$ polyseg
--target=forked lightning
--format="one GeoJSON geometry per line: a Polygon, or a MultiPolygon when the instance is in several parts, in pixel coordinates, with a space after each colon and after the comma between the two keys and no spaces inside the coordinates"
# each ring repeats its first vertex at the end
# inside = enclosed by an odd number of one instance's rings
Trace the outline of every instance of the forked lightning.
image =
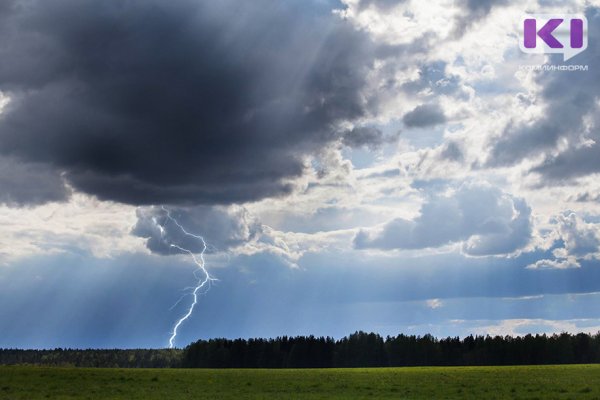
{"type": "MultiPolygon", "coordinates": [[[[170,242],[170,247],[189,254],[198,268],[197,272],[201,272],[202,276],[198,280],[196,285],[193,289],[192,294],[193,300],[186,312],[182,317],[178,319],[173,328],[169,341],[169,348],[173,348],[178,332],[179,327],[191,316],[198,301],[198,293],[205,287],[207,292],[212,282],[217,280],[211,276],[205,267],[205,262],[204,255],[207,249],[207,244],[202,236],[188,232],[176,219],[172,217],[168,209],[163,206],[162,209],[166,213],[167,219],[173,223],[186,235],[194,238],[198,240],[202,243],[202,249],[198,256],[190,250],[170,242]]],[[[164,233],[164,227],[157,223],[162,235],[164,233]]]]}

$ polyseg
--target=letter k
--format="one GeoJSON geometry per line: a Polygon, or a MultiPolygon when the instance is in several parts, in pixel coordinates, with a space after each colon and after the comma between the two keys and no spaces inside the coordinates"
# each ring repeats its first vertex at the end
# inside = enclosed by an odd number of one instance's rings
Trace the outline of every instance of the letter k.
{"type": "Polygon", "coordinates": [[[525,19],[524,24],[524,44],[525,48],[536,48],[536,37],[538,36],[551,48],[563,48],[563,45],[551,34],[563,21],[563,19],[549,19],[546,23],[540,30],[536,32],[536,19],[525,19]]]}

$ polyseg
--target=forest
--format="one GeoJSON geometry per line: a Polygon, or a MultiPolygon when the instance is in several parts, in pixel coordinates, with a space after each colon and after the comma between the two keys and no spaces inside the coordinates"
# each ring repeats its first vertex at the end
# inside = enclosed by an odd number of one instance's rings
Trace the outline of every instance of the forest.
{"type": "Polygon", "coordinates": [[[308,368],[383,367],[414,366],[469,366],[494,365],[574,364],[600,363],[600,333],[593,335],[581,333],[574,335],[566,333],[550,335],[502,336],[468,336],[462,339],[455,337],[438,339],[430,335],[418,336],[400,334],[396,336],[383,337],[375,333],[356,332],[339,340],[328,337],[303,336],[268,339],[221,339],[199,340],[182,349],[89,349],[85,350],[71,349],[38,350],[0,349],[0,365],[15,365],[20,364],[54,366],[143,368],[308,368]]]}

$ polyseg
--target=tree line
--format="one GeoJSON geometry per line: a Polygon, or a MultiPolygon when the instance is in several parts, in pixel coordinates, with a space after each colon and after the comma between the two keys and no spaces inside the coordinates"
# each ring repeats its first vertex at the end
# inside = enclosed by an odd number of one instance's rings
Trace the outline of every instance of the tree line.
{"type": "Polygon", "coordinates": [[[32,350],[10,349],[0,349],[0,365],[31,365],[73,367],[99,367],[122,368],[155,368],[180,367],[183,351],[179,349],[88,349],[85,350],[57,348],[52,350],[32,350]]]}
{"type": "Polygon", "coordinates": [[[270,339],[221,339],[199,340],[182,349],[92,350],[59,349],[49,350],[34,350],[0,349],[0,365],[27,364],[55,366],[145,368],[183,367],[190,368],[297,368],[439,366],[513,365],[542,364],[600,363],[600,334],[590,335],[582,333],[574,335],[569,334],[512,336],[468,336],[462,339],[455,337],[437,339],[430,335],[419,336],[403,335],[383,337],[374,333],[357,332],[339,340],[328,337],[302,336],[270,339]]]}
{"type": "Polygon", "coordinates": [[[594,336],[582,333],[575,335],[568,334],[512,336],[473,336],[436,339],[432,335],[416,336],[403,335],[383,337],[374,333],[357,332],[339,340],[321,337],[279,337],[275,339],[228,340],[224,339],[200,340],[188,346],[183,352],[182,367],[230,368],[262,368],[365,367],[430,366],[462,366],[495,365],[593,363],[600,363],[600,332],[594,336]]]}

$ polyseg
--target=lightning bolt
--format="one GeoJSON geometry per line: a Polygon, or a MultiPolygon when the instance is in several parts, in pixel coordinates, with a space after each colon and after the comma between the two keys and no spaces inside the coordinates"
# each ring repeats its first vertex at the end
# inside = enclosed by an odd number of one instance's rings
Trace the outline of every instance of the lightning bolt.
{"type": "MultiPolygon", "coordinates": [[[[196,284],[193,288],[192,294],[193,300],[186,312],[182,317],[178,319],[173,328],[169,341],[169,348],[173,348],[180,326],[191,316],[198,301],[198,295],[204,287],[205,289],[204,294],[209,290],[212,282],[218,280],[211,276],[205,266],[205,262],[204,255],[208,247],[207,243],[202,236],[188,232],[176,219],[172,217],[168,209],[163,206],[162,209],[166,213],[167,219],[177,226],[186,236],[192,237],[198,240],[202,243],[202,249],[198,256],[190,250],[171,243],[170,247],[190,255],[197,268],[193,276],[197,278],[196,284]],[[202,273],[200,277],[197,276],[198,273],[202,273]]],[[[164,227],[159,224],[154,218],[153,220],[159,228],[162,236],[165,232],[164,227]]],[[[184,298],[182,297],[177,301],[176,305],[184,298]]]]}

